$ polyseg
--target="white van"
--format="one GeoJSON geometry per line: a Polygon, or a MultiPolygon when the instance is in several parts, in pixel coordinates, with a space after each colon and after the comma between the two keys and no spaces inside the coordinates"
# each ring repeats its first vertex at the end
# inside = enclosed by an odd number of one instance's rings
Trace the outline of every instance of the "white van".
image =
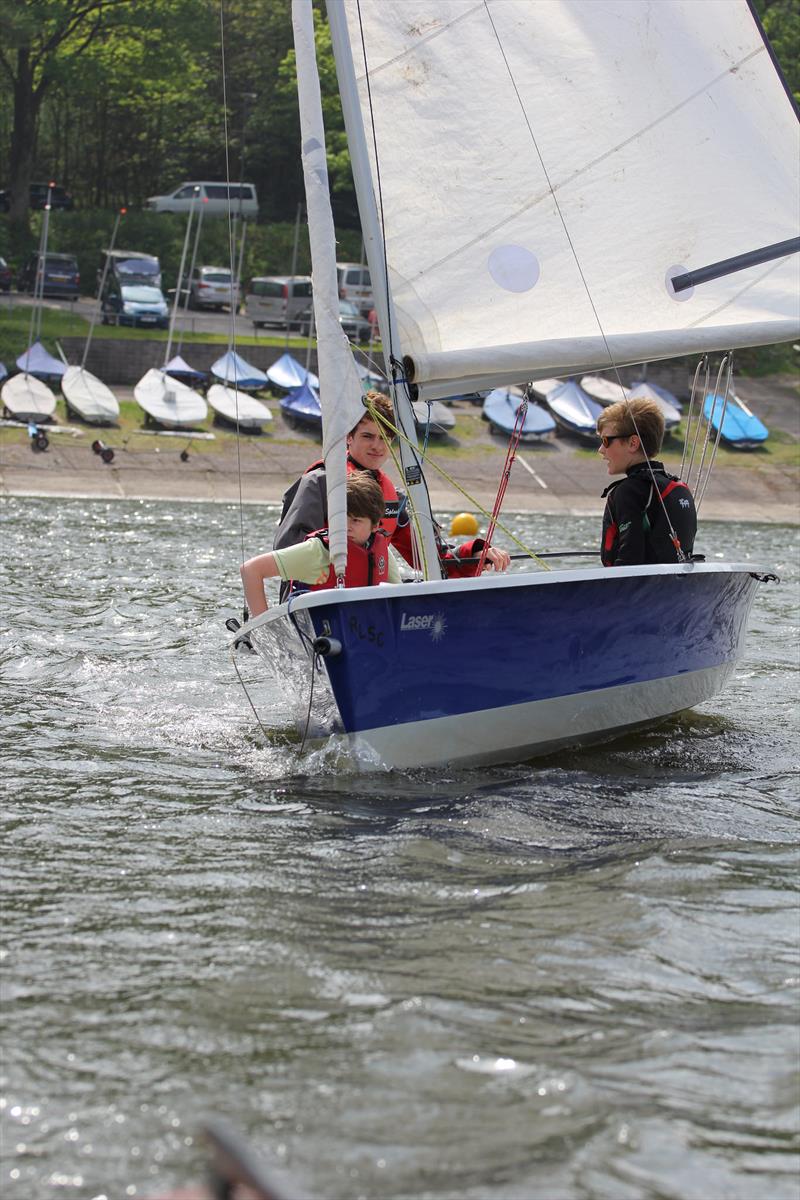
{"type": "Polygon", "coordinates": [[[197,188],[197,207],[202,204],[204,213],[209,216],[227,216],[229,209],[234,216],[241,212],[245,218],[258,218],[258,204],[255,186],[251,183],[227,183],[215,181],[192,181],[184,183],[169,194],[149,197],[146,201],[146,208],[156,212],[185,213],[189,212],[197,188]]]}
{"type": "Polygon", "coordinates": [[[352,302],[362,315],[366,316],[374,306],[374,301],[369,268],[365,264],[351,263],[337,263],[338,289],[340,298],[352,302]]]}
{"type": "Polygon", "coordinates": [[[285,327],[295,321],[299,314],[310,306],[312,293],[311,276],[266,276],[252,278],[246,290],[245,301],[245,315],[252,322],[255,329],[268,325],[275,325],[285,327]]]}

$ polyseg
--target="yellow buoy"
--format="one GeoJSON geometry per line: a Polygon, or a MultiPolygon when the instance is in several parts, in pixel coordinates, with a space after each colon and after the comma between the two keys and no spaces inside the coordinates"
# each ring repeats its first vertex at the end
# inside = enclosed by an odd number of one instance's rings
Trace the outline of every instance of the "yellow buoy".
{"type": "Polygon", "coordinates": [[[452,535],[467,535],[472,536],[477,535],[479,527],[476,519],[474,515],[465,511],[454,516],[451,525],[450,531],[452,535]]]}

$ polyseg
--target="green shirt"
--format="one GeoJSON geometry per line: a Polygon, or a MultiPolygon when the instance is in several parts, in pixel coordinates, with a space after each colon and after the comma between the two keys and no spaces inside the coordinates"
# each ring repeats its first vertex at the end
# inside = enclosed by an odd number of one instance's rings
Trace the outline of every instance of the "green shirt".
{"type": "MultiPolygon", "coordinates": [[[[324,582],[327,578],[331,562],[329,552],[319,537],[312,537],[302,542],[272,553],[281,578],[286,581],[295,580],[312,585],[324,582]]],[[[388,557],[388,582],[395,584],[403,582],[397,566],[389,552],[388,557]]]]}

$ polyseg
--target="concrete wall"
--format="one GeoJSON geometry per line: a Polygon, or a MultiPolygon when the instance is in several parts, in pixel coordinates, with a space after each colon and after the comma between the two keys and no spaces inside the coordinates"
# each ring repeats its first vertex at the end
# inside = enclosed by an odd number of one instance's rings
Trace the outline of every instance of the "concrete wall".
{"type": "MultiPolygon", "coordinates": [[[[93,338],[86,364],[88,370],[110,385],[135,385],[148,369],[163,365],[166,342],[127,338],[93,338]]],[[[226,351],[223,344],[192,343],[182,349],[182,356],[197,370],[208,371],[213,363],[226,351]]],[[[248,362],[264,371],[284,353],[284,347],[248,345],[239,351],[248,362]]],[[[80,363],[83,353],[85,338],[65,337],[59,341],[69,362],[80,363]]],[[[317,372],[317,353],[312,350],[309,366],[312,372],[317,372]]],[[[305,352],[294,349],[293,355],[305,366],[305,352]]]]}
{"type": "MultiPolygon", "coordinates": [[[[110,385],[135,385],[149,368],[162,365],[166,342],[127,338],[98,338],[93,340],[86,365],[87,369],[110,385]]],[[[647,380],[666,388],[680,399],[688,399],[695,364],[684,358],[647,366],[647,380]]],[[[226,350],[220,343],[211,344],[192,342],[184,348],[183,356],[196,370],[209,371],[211,366],[226,350]]],[[[247,361],[264,371],[285,352],[283,347],[248,343],[239,351],[247,361]]],[[[66,337],[60,341],[70,363],[80,363],[83,352],[84,338],[66,337]]],[[[619,374],[624,385],[642,378],[642,366],[620,368],[619,374]]],[[[309,365],[311,372],[318,372],[316,351],[312,350],[309,365]]],[[[292,351],[295,358],[305,365],[305,351],[297,348],[292,351]]],[[[613,373],[606,373],[613,379],[613,373]]]]}

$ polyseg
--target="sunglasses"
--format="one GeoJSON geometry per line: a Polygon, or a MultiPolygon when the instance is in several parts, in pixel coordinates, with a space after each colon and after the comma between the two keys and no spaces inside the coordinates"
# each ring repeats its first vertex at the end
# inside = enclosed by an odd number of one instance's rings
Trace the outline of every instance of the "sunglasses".
{"type": "Polygon", "coordinates": [[[618,434],[616,435],[600,435],[599,438],[601,444],[604,448],[608,448],[612,441],[622,439],[627,439],[633,435],[625,434],[618,434]]]}

